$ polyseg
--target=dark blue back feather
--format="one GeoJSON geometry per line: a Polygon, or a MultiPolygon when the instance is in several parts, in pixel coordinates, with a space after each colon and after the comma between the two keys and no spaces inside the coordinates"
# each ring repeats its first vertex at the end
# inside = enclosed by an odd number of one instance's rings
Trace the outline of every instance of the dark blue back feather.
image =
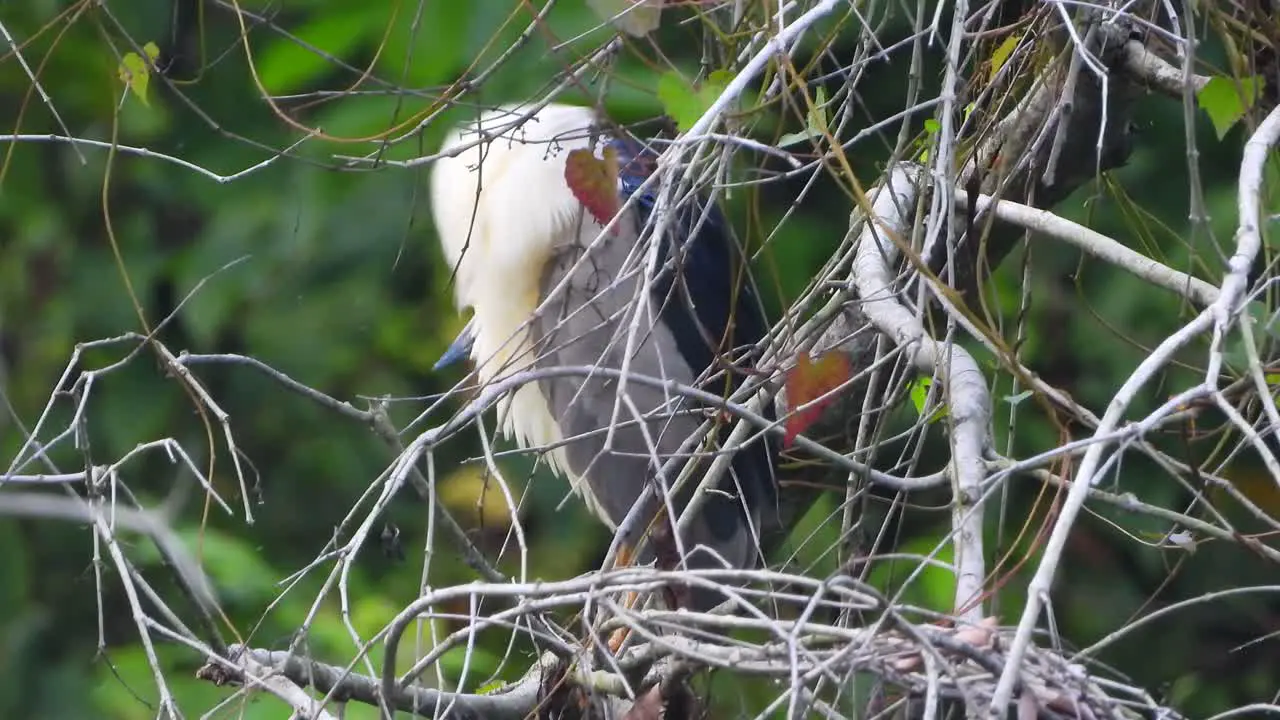
{"type": "MultiPolygon", "coordinates": [[[[768,326],[727,221],[717,206],[700,199],[680,205],[661,242],[660,257],[671,263],[660,271],[651,291],[661,311],[660,320],[675,337],[678,349],[695,373],[727,368],[727,362],[743,353],[730,351],[757,344],[768,333],[768,326]]],[[[648,222],[656,203],[657,183],[640,193],[640,188],[655,170],[657,157],[651,150],[630,139],[612,138],[609,143],[619,156],[619,192],[624,203],[637,194],[637,221],[642,229],[648,222]]],[[[773,474],[778,448],[771,434],[735,455],[733,468],[742,485],[748,505],[766,515],[775,505],[775,482],[773,474]]],[[[736,389],[744,379],[741,371],[729,371],[727,386],[723,378],[704,388],[719,395],[736,389]]],[[[737,518],[710,511],[707,517],[718,533],[730,533],[737,518]]],[[[753,363],[756,356],[753,352],[745,362],[753,363]]],[[[732,479],[726,478],[727,489],[732,489],[732,479]]],[[[764,413],[772,420],[772,411],[764,413]]]]}

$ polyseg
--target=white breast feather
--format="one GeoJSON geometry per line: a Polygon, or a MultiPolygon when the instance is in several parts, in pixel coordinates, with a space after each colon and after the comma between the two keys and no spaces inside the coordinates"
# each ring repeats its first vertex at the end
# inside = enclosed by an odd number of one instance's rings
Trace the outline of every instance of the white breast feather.
{"type": "MultiPolygon", "coordinates": [[[[446,260],[455,268],[455,301],[459,309],[474,309],[475,341],[472,352],[482,382],[491,382],[528,368],[532,362],[525,325],[538,306],[541,276],[554,248],[574,242],[583,209],[564,181],[565,158],[570,150],[591,147],[587,131],[597,118],[590,108],[550,104],[519,128],[436,162],[431,179],[432,210],[446,260]]],[[[503,433],[525,447],[543,447],[563,440],[559,428],[535,382],[529,383],[499,402],[503,433]]],[[[514,106],[484,113],[479,126],[492,133],[527,113],[514,106]]],[[[569,470],[561,449],[556,449],[546,455],[552,469],[566,475],[591,506],[595,499],[569,470]]],[[[443,143],[442,152],[477,140],[474,124],[452,130],[443,143]]]]}

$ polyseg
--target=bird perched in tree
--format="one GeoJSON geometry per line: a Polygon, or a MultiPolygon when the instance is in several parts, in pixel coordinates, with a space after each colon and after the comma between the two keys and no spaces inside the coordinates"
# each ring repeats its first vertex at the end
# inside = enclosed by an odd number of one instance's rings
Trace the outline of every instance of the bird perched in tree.
{"type": "MultiPolygon", "coordinates": [[[[767,334],[767,325],[727,222],[714,204],[697,197],[670,214],[652,262],[647,239],[655,233],[657,182],[642,187],[657,167],[655,151],[614,129],[591,108],[551,104],[531,114],[516,107],[499,108],[449,132],[431,175],[431,207],[446,261],[452,266],[456,305],[474,310],[472,320],[437,366],[471,355],[481,382],[492,382],[526,370],[547,371],[499,401],[499,417],[504,433],[526,448],[543,449],[550,468],[567,477],[592,512],[615,532],[650,482],[669,489],[690,457],[705,471],[711,459],[689,440],[708,417],[707,409],[664,387],[626,379],[639,376],[700,387],[724,397],[741,383],[752,348],[767,334]],[[583,367],[612,369],[622,373],[588,375],[583,367]],[[577,374],[555,374],[551,368],[579,368],[577,374]]],[[[646,521],[658,518],[652,537],[666,537],[668,564],[692,568],[756,566],[759,531],[776,513],[774,443],[758,433],[735,457],[678,542],[670,533],[671,512],[680,513],[703,474],[698,471],[669,505],[659,502],[644,510],[646,521]],[[673,546],[685,551],[670,560],[673,546]]],[[[720,602],[719,594],[695,589],[683,598],[703,610],[720,602]]],[[[664,565],[662,547],[656,548],[659,565],[664,565]]]]}

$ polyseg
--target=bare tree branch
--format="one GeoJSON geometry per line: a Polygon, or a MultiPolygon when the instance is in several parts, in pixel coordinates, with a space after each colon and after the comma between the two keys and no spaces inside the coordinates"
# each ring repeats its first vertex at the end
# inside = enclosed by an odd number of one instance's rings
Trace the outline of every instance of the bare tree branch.
{"type": "MultiPolygon", "coordinates": [[[[1170,268],[1151,258],[1127,247],[1109,237],[1047,211],[1006,200],[998,201],[987,195],[979,194],[974,205],[974,211],[981,213],[992,212],[997,219],[1036,232],[1045,234],[1066,242],[1097,258],[1104,260],[1146,281],[1192,299],[1200,305],[1209,305],[1217,299],[1219,293],[1216,287],[1202,280],[1170,268]]],[[[962,210],[967,209],[970,203],[966,195],[957,195],[957,207],[962,210]]]]}

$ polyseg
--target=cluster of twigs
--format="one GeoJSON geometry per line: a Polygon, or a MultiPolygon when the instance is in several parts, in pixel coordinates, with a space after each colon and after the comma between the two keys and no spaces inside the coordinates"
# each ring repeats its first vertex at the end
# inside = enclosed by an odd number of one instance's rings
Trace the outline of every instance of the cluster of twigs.
{"type": "MultiPolygon", "coordinates": [[[[947,702],[973,707],[990,701],[1006,659],[1010,633],[1000,630],[993,618],[958,628],[943,619],[929,623],[907,619],[921,611],[889,605],[872,590],[845,576],[821,582],[806,577],[765,571],[660,572],[635,568],[567,581],[530,584],[479,584],[433,591],[406,608],[386,631],[387,662],[378,678],[288,652],[234,646],[200,670],[201,676],[216,682],[238,682],[250,688],[282,676],[300,687],[312,687],[334,702],[360,702],[429,717],[521,718],[542,712],[575,714],[550,704],[565,697],[577,697],[582,716],[657,717],[656,710],[686,699],[688,677],[709,668],[770,681],[778,689],[773,703],[763,712],[814,713],[826,717],[845,717],[854,698],[848,691],[855,676],[876,677],[881,685],[881,711],[890,712],[916,704],[930,718],[947,702]],[[592,632],[584,645],[562,627],[544,643],[550,647],[520,680],[482,694],[447,692],[418,683],[419,676],[446,650],[470,642],[493,627],[517,630],[532,613],[594,605],[611,608],[613,619],[598,626],[601,632],[624,627],[643,640],[616,656],[599,652],[603,636],[592,632]],[[520,599],[511,610],[467,618],[468,624],[445,639],[404,674],[396,675],[393,658],[401,634],[420,619],[453,617],[441,607],[457,597],[520,599]],[[743,589],[731,601],[742,614],[622,609],[626,592],[653,591],[672,581],[717,586],[746,579],[764,588],[787,584],[789,591],[743,589]],[[828,621],[841,615],[860,619],[854,627],[828,621]]],[[[1177,717],[1141,690],[1055,652],[1033,649],[1023,658],[1017,687],[1020,711],[1030,716],[1100,718],[1177,717]]],[[[294,707],[315,717],[325,716],[324,703],[306,696],[294,707]]]]}

